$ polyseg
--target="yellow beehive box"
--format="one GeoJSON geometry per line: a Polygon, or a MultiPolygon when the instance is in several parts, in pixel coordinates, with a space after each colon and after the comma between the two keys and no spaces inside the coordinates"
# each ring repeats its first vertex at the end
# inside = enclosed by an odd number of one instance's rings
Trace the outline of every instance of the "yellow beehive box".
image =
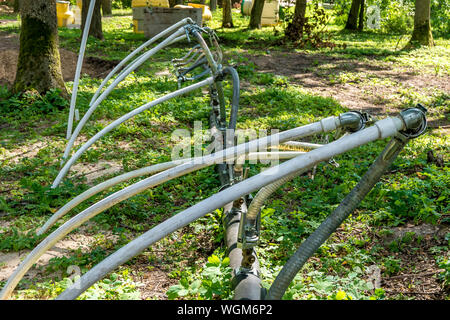
{"type": "Polygon", "coordinates": [[[56,1],[57,19],[58,27],[65,27],[69,24],[73,23],[74,17],[74,16],[73,12],[69,10],[70,2],[68,1],[56,1]]]}
{"type": "Polygon", "coordinates": [[[261,25],[264,26],[272,26],[277,24],[279,20],[279,0],[266,0],[264,3],[263,11],[261,19],[261,25]]]}
{"type": "Polygon", "coordinates": [[[144,12],[145,8],[150,7],[160,7],[169,8],[169,4],[168,0],[132,0],[133,20],[133,29],[134,33],[139,33],[144,34],[144,12]]]}
{"type": "Polygon", "coordinates": [[[133,0],[132,3],[132,8],[139,7],[164,7],[168,8],[169,6],[169,1],[167,0],[133,0]]]}
{"type": "Polygon", "coordinates": [[[212,18],[212,14],[210,10],[209,6],[201,4],[192,3],[188,3],[187,5],[195,8],[202,8],[203,10],[202,15],[202,19],[205,20],[211,20],[212,18]]]}

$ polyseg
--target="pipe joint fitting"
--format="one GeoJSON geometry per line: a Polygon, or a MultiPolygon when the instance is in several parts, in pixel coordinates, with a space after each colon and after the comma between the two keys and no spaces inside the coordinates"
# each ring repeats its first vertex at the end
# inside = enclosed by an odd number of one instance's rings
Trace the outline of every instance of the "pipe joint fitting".
{"type": "Polygon", "coordinates": [[[427,109],[421,104],[417,104],[416,107],[406,109],[400,112],[400,117],[403,121],[406,129],[399,132],[410,139],[415,138],[419,136],[424,133],[427,127],[427,123],[426,116],[427,109]]]}
{"type": "Polygon", "coordinates": [[[341,127],[350,132],[355,132],[361,130],[365,128],[367,122],[371,121],[371,116],[367,113],[362,113],[358,111],[351,111],[349,112],[343,113],[339,115],[339,119],[341,127]]]}
{"type": "Polygon", "coordinates": [[[247,212],[241,214],[241,219],[239,229],[237,242],[237,246],[243,250],[251,249],[258,245],[260,238],[260,229],[261,225],[260,218],[260,213],[257,218],[258,219],[252,220],[247,219],[247,212]]]}

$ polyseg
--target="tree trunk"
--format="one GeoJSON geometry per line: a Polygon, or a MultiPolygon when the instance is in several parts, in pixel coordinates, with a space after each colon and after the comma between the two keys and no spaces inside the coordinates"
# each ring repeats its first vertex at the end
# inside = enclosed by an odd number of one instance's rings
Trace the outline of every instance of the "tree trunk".
{"type": "Polygon", "coordinates": [[[307,0],[297,0],[296,3],[294,14],[294,16],[291,23],[290,22],[286,28],[285,33],[286,37],[293,41],[301,39],[303,35],[303,28],[305,23],[305,19],[307,0]]]}
{"type": "MultiPolygon", "coordinates": [[[[100,40],[103,40],[104,38],[102,30],[102,24],[100,8],[101,8],[101,0],[96,0],[94,10],[90,27],[89,35],[90,35],[100,40]]],[[[90,1],[92,0],[83,0],[82,3],[82,19],[81,30],[83,31],[89,7],[90,1]]]]}
{"type": "Polygon", "coordinates": [[[345,29],[352,30],[357,30],[358,24],[358,13],[361,6],[360,2],[362,1],[360,0],[352,0],[352,2],[350,10],[345,28],[345,29]]]}
{"type": "Polygon", "coordinates": [[[261,19],[264,6],[264,1],[266,0],[253,0],[255,1],[252,7],[251,14],[250,18],[249,29],[261,29],[261,19]]]}
{"type": "Polygon", "coordinates": [[[231,8],[232,10],[231,1],[232,0],[223,0],[223,15],[222,28],[232,28],[234,27],[232,19],[232,13],[231,8]]]}
{"type": "Polygon", "coordinates": [[[183,0],[169,0],[169,7],[172,8],[176,5],[183,4],[183,0]]]}
{"type": "Polygon", "coordinates": [[[211,11],[215,11],[217,8],[217,0],[210,0],[210,9],[211,11]]]}
{"type": "Polygon", "coordinates": [[[408,45],[417,46],[418,44],[428,46],[433,46],[434,43],[431,30],[430,17],[430,0],[416,0],[415,5],[414,28],[411,39],[408,45]]]}
{"type": "MultiPolygon", "coordinates": [[[[101,4],[102,12],[103,16],[108,16],[112,15],[112,0],[101,0],[101,4]]],[[[100,0],[96,0],[98,1],[100,0]]]]}
{"type": "Polygon", "coordinates": [[[359,19],[358,29],[359,31],[363,31],[364,25],[364,14],[365,0],[361,0],[360,2],[359,19]]]}
{"type": "Polygon", "coordinates": [[[68,97],[61,71],[60,55],[58,48],[58,34],[56,14],[56,0],[21,0],[21,4],[20,8],[21,16],[20,46],[16,76],[14,84],[14,92],[20,92],[30,89],[34,89],[43,94],[53,88],[61,89],[63,96],[68,97]]]}
{"type": "Polygon", "coordinates": [[[20,0],[14,0],[13,7],[13,9],[14,13],[18,13],[20,9],[20,0]]]}

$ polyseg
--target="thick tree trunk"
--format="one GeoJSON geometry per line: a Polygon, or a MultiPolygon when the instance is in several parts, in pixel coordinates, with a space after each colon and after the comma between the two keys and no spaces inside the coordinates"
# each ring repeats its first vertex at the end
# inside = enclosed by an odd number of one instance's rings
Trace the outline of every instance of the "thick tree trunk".
{"type": "MultiPolygon", "coordinates": [[[[108,16],[112,15],[112,0],[101,0],[101,4],[102,12],[103,16],[108,16]]],[[[100,0],[96,0],[98,1],[100,0]]]]}
{"type": "Polygon", "coordinates": [[[232,10],[231,1],[232,0],[223,0],[223,16],[222,27],[225,28],[232,28],[234,27],[232,19],[232,13],[231,8],[232,10]]]}
{"type": "Polygon", "coordinates": [[[255,1],[252,7],[249,25],[249,29],[261,29],[261,19],[265,0],[253,0],[255,1]]]}
{"type": "Polygon", "coordinates": [[[360,4],[361,0],[352,0],[352,2],[350,10],[345,28],[345,29],[352,30],[357,30],[358,24],[358,13],[361,5],[360,4]]]}
{"type": "Polygon", "coordinates": [[[431,30],[430,17],[430,0],[416,0],[415,5],[414,28],[411,39],[409,45],[415,46],[419,44],[427,46],[433,46],[434,43],[431,30]]]}
{"type": "Polygon", "coordinates": [[[210,9],[211,11],[215,11],[217,8],[217,0],[210,0],[210,5],[209,3],[210,9]]]}
{"type": "Polygon", "coordinates": [[[291,23],[289,23],[285,31],[285,33],[286,37],[292,40],[298,40],[302,38],[303,34],[303,29],[305,22],[306,7],[307,1],[305,0],[297,0],[296,3],[294,14],[294,16],[291,23]]]}
{"type": "Polygon", "coordinates": [[[364,14],[365,0],[361,0],[360,3],[359,17],[358,30],[361,31],[363,30],[364,26],[364,14]]]}
{"type": "Polygon", "coordinates": [[[14,0],[13,7],[14,13],[18,13],[20,9],[20,0],[14,0]]]}
{"type": "Polygon", "coordinates": [[[56,14],[56,0],[21,0],[21,21],[20,46],[16,76],[14,84],[14,92],[20,92],[30,89],[34,89],[41,93],[44,93],[53,88],[57,88],[61,89],[64,96],[68,97],[61,71],[60,55],[58,48],[58,34],[56,14]]]}
{"type": "MultiPolygon", "coordinates": [[[[94,10],[90,27],[89,35],[90,35],[98,39],[103,40],[104,38],[102,30],[102,24],[100,8],[101,8],[101,0],[96,0],[94,10]]],[[[92,0],[83,0],[82,3],[82,19],[81,30],[83,31],[89,7],[90,1],[92,0]]]]}

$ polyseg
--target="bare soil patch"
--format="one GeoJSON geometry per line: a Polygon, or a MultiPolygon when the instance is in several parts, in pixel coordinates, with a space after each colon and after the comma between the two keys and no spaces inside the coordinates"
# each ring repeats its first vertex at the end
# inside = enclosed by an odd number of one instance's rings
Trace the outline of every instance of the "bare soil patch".
{"type": "MultiPolygon", "coordinates": [[[[42,267],[47,266],[51,258],[66,256],[70,256],[73,250],[81,249],[82,252],[86,252],[90,250],[90,246],[96,242],[96,237],[83,232],[68,235],[65,239],[60,240],[57,244],[47,251],[27,273],[24,278],[27,279],[32,279],[38,276],[42,277],[45,273],[42,267]]],[[[23,259],[29,254],[31,250],[22,250],[18,252],[0,252],[0,281],[6,281],[17,268],[23,259]]],[[[106,234],[107,239],[117,240],[117,237],[110,233],[106,234]]]]}
{"type": "MultiPolygon", "coordinates": [[[[247,55],[248,60],[255,64],[258,71],[289,77],[290,81],[297,83],[316,94],[326,97],[332,97],[350,109],[368,112],[374,115],[382,115],[389,114],[399,111],[391,105],[400,105],[401,101],[396,101],[401,94],[398,90],[406,90],[411,89],[426,94],[430,94],[437,89],[443,92],[450,92],[450,82],[448,76],[437,76],[421,72],[409,67],[395,67],[393,63],[374,60],[361,61],[317,54],[309,54],[286,52],[275,52],[264,55],[247,55]],[[339,78],[340,74],[350,74],[352,78],[343,81],[339,78]],[[364,80],[377,79],[376,85],[364,80]]],[[[434,127],[449,125],[445,118],[436,120],[430,124],[434,127]]]]}
{"type": "MultiPolygon", "coordinates": [[[[0,85],[10,85],[14,82],[17,66],[19,51],[19,38],[17,34],[4,33],[0,33],[0,85]]],[[[104,60],[94,57],[85,57],[81,73],[96,78],[103,78],[116,66],[117,62],[104,60]]],[[[74,78],[78,57],[77,53],[72,52],[68,50],[60,48],[60,55],[62,72],[64,81],[72,81],[74,78]]]]}

